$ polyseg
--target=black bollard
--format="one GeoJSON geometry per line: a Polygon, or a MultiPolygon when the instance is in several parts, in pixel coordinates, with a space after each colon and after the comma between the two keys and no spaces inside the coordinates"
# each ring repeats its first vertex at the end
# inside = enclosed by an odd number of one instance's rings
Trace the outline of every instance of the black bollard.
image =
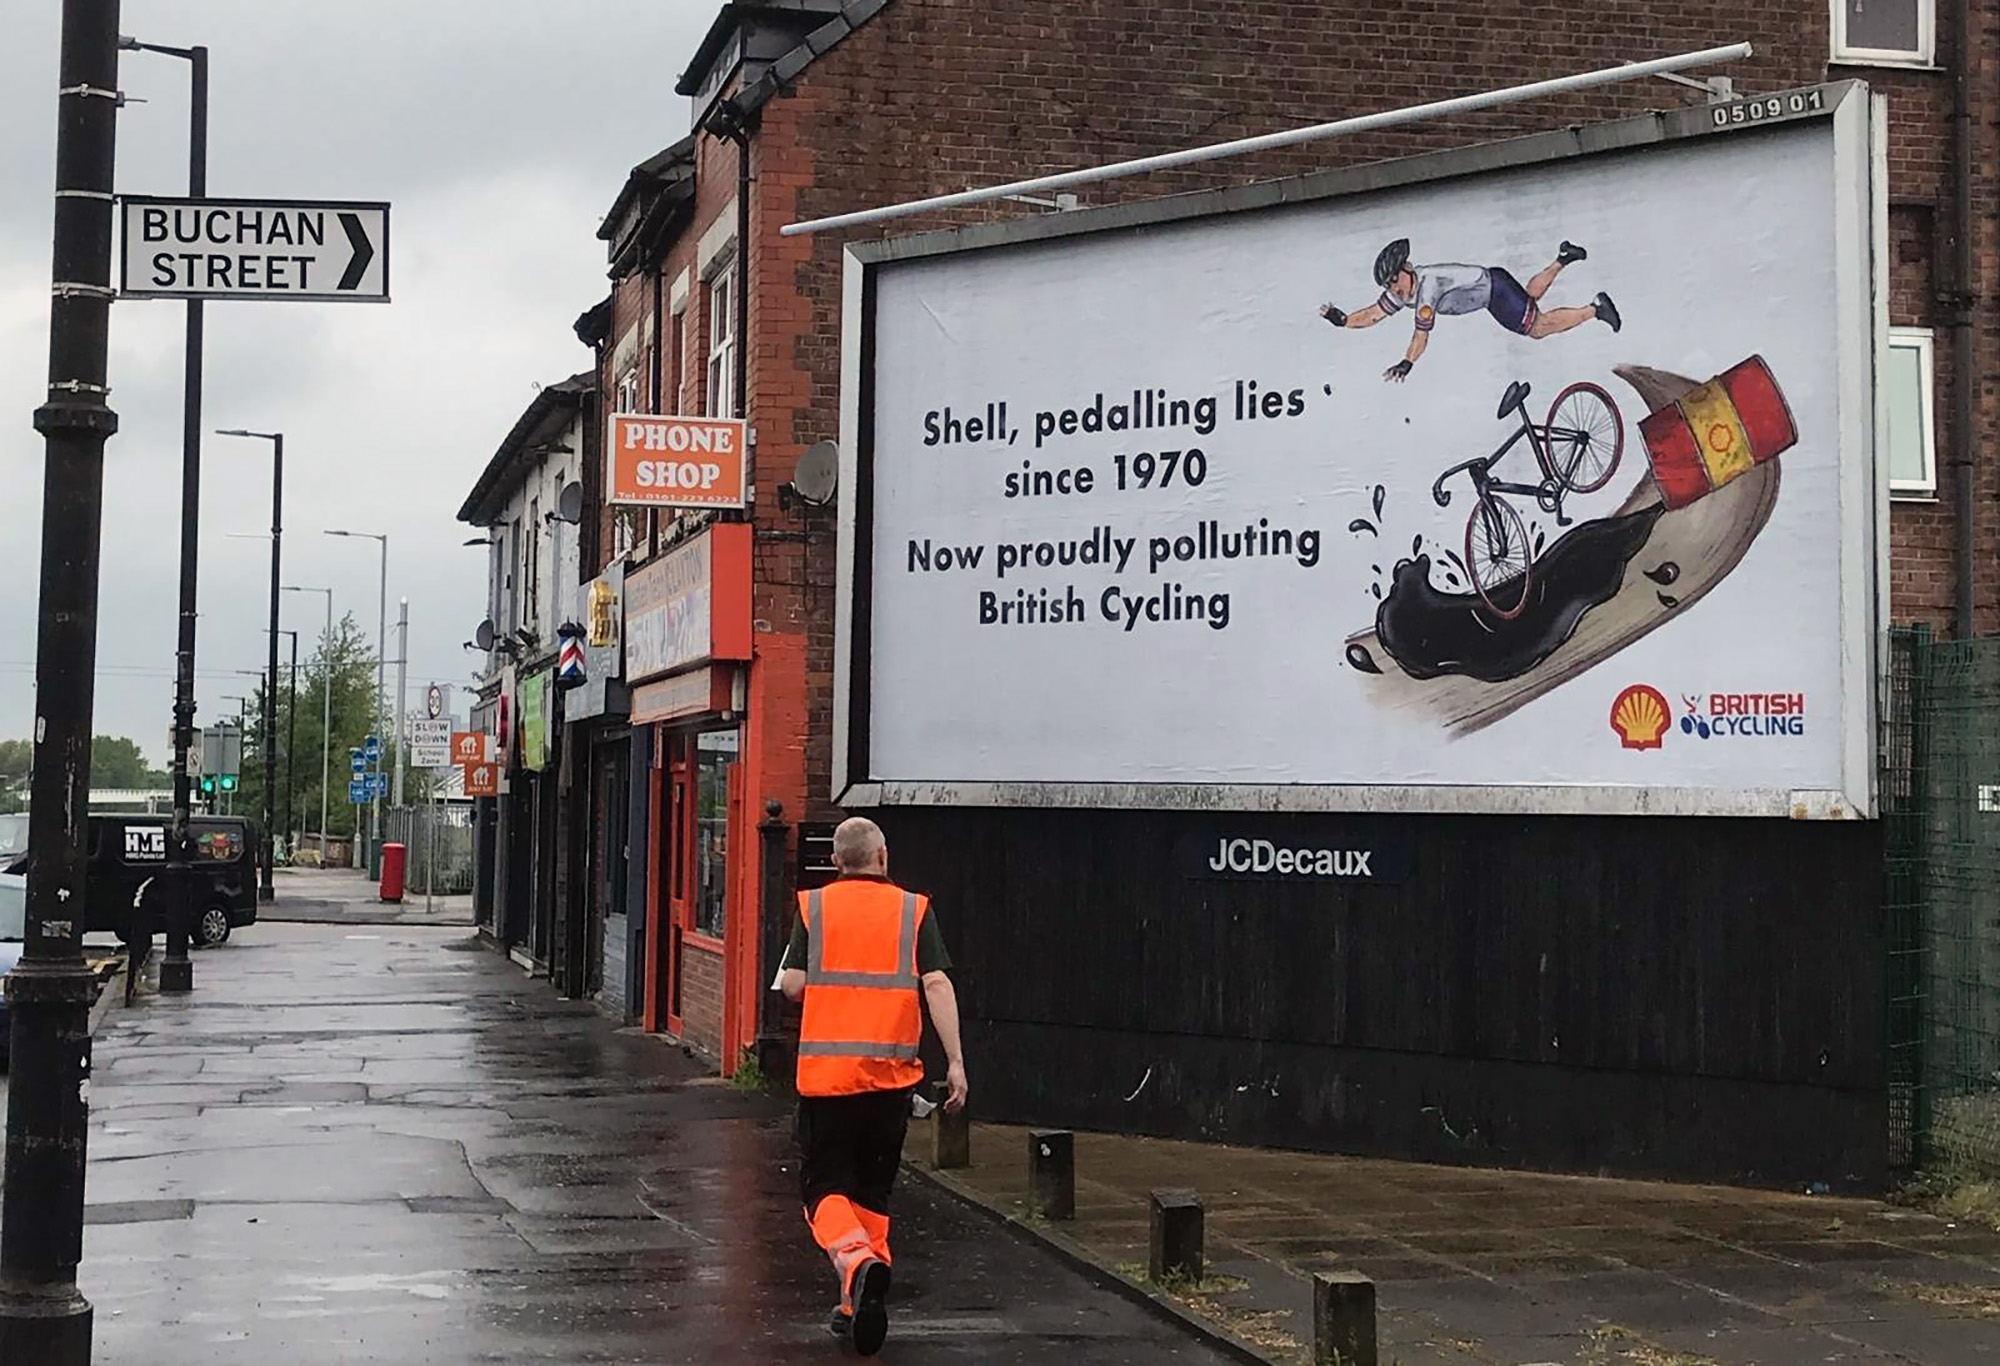
{"type": "Polygon", "coordinates": [[[1173,1278],[1199,1282],[1204,1276],[1204,1212],[1199,1193],[1193,1189],[1170,1188],[1151,1191],[1150,1197],[1150,1244],[1149,1277],[1156,1283],[1173,1278]]]}
{"type": "Polygon", "coordinates": [[[1032,1131],[1029,1135],[1031,1190],[1031,1210],[1040,1218],[1051,1220],[1071,1220],[1075,1214],[1074,1159],[1074,1135],[1068,1131],[1032,1131]]]}
{"type": "Polygon", "coordinates": [[[1375,1286],[1370,1278],[1355,1272],[1317,1273],[1313,1279],[1314,1305],[1314,1366],[1378,1366],[1375,1286]]]}

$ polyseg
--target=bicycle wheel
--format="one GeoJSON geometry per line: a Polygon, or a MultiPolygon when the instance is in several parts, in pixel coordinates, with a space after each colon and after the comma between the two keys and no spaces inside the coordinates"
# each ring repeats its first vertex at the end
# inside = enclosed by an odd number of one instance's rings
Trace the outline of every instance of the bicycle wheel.
{"type": "Polygon", "coordinates": [[[1532,571],[1532,553],[1526,525],[1511,503],[1488,494],[1480,498],[1469,514],[1465,534],[1465,562],[1479,597],[1489,611],[1505,621],[1518,617],[1527,604],[1532,571]]]}
{"type": "Polygon", "coordinates": [[[1549,412],[1545,432],[1553,479],[1564,492],[1589,493],[1604,487],[1618,467],[1624,440],[1624,424],[1612,396],[1596,384],[1584,382],[1571,385],[1558,394],[1549,412]]]}

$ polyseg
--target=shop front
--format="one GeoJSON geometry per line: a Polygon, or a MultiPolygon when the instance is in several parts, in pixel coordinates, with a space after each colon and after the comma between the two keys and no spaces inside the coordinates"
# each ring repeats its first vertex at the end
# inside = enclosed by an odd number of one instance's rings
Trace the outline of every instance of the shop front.
{"type": "Polygon", "coordinates": [[[631,843],[646,850],[643,1019],[647,1028],[669,1033],[725,1064],[753,1037],[756,963],[755,825],[744,763],[752,650],[750,527],[740,523],[717,523],[627,578],[625,586],[625,670],[631,693],[632,755],[646,755],[644,801],[631,802],[635,827],[643,821],[645,837],[631,843]]]}
{"type": "Polygon", "coordinates": [[[574,776],[570,798],[586,814],[585,822],[571,833],[573,855],[581,872],[572,885],[572,898],[581,895],[573,919],[573,940],[587,971],[577,994],[595,996],[605,1011],[622,1021],[632,1018],[640,996],[638,969],[643,960],[646,791],[653,739],[650,729],[630,726],[630,695],[623,682],[622,608],[625,566],[616,562],[583,589],[587,620],[581,642],[582,679],[562,692],[565,766],[574,776]],[[640,870],[635,896],[632,873],[640,870]]]}

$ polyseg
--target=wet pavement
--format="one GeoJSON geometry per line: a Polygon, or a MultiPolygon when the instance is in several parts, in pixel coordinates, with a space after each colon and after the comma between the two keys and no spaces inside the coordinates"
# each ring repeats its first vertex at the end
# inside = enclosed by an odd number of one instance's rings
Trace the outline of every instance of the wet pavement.
{"type": "Polygon", "coordinates": [[[360,869],[285,867],[274,870],[274,901],[260,905],[260,921],[271,923],[301,923],[367,925],[419,924],[472,927],[475,919],[470,895],[426,895],[421,885],[406,888],[401,902],[387,903],[379,898],[379,884],[360,869]]]}
{"type": "MultiPolygon", "coordinates": [[[[1359,1271],[1377,1282],[1383,1360],[1406,1366],[1560,1364],[1571,1366],[1795,1366],[1855,1362],[1966,1366],[2000,1362],[2000,1231],[1878,1201],[1693,1185],[1569,1177],[1080,1134],[1075,1143],[1077,1218],[1041,1226],[1099,1264],[1142,1276],[1148,1253],[1148,1191],[1193,1186],[1203,1195],[1211,1282],[1180,1300],[1247,1339],[1272,1363],[1307,1366],[1312,1330],[1310,1275],[1322,1271],[1359,1271]]],[[[1026,1210],[1028,1130],[976,1124],[972,1167],[946,1175],[969,1196],[1014,1217],[1026,1210]]]]}
{"type": "MultiPolygon", "coordinates": [[[[845,1352],[823,1332],[832,1278],[799,1219],[787,1110],[716,1080],[658,1039],[615,1029],[588,1004],[565,1002],[459,930],[261,925],[199,958],[193,998],[149,998],[110,1014],[97,1040],[83,1289],[97,1307],[97,1360],[171,1366],[291,1363],[784,1363],[840,1360],[845,1352]]],[[[915,1363],[1211,1363],[1228,1359],[921,1182],[899,1191],[896,1315],[884,1361],[915,1363]]]]}

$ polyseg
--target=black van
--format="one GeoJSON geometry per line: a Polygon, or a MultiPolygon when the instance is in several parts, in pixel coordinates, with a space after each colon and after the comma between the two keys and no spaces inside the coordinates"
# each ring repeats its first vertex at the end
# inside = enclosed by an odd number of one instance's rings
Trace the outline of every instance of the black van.
{"type": "MultiPolygon", "coordinates": [[[[171,817],[163,815],[92,814],[89,819],[89,852],[85,931],[128,931],[128,921],[142,892],[166,861],[171,817]]],[[[192,944],[210,948],[227,940],[232,929],[253,924],[257,917],[257,827],[245,817],[196,815],[189,820],[204,888],[195,908],[192,944]]],[[[153,932],[165,934],[164,917],[155,911],[153,932]]]]}

